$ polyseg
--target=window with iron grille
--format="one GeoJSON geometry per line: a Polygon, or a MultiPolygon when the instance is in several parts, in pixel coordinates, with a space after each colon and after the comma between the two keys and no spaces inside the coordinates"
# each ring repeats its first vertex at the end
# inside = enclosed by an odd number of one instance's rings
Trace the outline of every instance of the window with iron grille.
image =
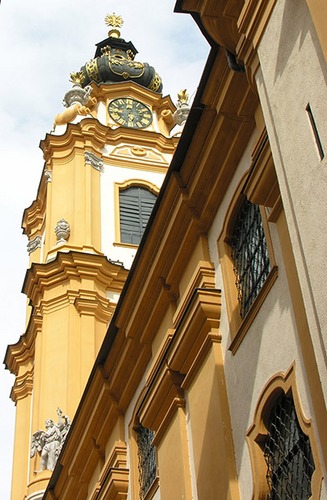
{"type": "Polygon", "coordinates": [[[139,244],[150,216],[157,197],[156,195],[146,188],[139,186],[133,186],[119,191],[120,215],[120,235],[122,243],[139,244]]]}
{"type": "Polygon", "coordinates": [[[156,478],[156,451],[154,446],[152,443],[154,435],[153,431],[147,428],[144,428],[140,423],[137,432],[138,458],[139,479],[140,491],[140,499],[144,499],[152,484],[156,478]]]}
{"type": "Polygon", "coordinates": [[[242,319],[245,317],[263,285],[270,271],[270,265],[266,240],[259,206],[251,203],[246,198],[238,213],[230,242],[232,250],[232,256],[240,309],[240,314],[242,319]]]}
{"type": "Polygon", "coordinates": [[[311,495],[311,479],[315,468],[312,455],[309,438],[302,431],[299,425],[293,401],[291,397],[284,394],[278,399],[270,414],[268,425],[268,434],[264,444],[264,455],[267,465],[267,480],[269,492],[268,500],[301,500],[308,499],[311,495]]]}

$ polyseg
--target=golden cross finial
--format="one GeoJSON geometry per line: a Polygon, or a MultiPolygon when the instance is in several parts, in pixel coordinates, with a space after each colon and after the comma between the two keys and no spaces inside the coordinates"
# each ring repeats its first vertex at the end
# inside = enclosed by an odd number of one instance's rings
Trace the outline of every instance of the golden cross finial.
{"type": "Polygon", "coordinates": [[[113,37],[117,38],[120,37],[120,31],[116,28],[120,28],[123,24],[123,20],[122,17],[113,13],[114,14],[110,14],[106,15],[105,19],[105,23],[110,27],[114,28],[109,31],[108,34],[109,37],[113,37]]]}

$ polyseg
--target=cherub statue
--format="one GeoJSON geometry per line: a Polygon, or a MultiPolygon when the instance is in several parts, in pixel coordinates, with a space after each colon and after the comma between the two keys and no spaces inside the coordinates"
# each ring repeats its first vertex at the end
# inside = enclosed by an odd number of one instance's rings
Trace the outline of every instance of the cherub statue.
{"type": "Polygon", "coordinates": [[[46,469],[53,470],[70,426],[70,419],[65,415],[63,415],[62,410],[59,408],[57,409],[58,421],[56,425],[52,419],[47,419],[45,422],[46,431],[40,430],[36,431],[32,436],[31,451],[30,457],[33,458],[38,451],[41,455],[41,471],[46,469]]]}

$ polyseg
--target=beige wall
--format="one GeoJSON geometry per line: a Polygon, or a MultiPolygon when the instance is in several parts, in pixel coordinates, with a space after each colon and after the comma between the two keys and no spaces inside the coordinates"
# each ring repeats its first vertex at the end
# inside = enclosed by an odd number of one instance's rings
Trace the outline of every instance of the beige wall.
{"type": "MultiPolygon", "coordinates": [[[[256,75],[259,92],[279,182],[305,302],[323,386],[327,391],[326,374],[324,367],[324,350],[321,333],[326,324],[326,316],[324,284],[322,280],[322,266],[327,256],[326,246],[319,238],[326,238],[327,224],[325,197],[326,175],[326,158],[320,161],[305,107],[310,103],[323,143],[327,149],[327,129],[325,123],[327,108],[326,69],[305,0],[298,2],[278,2],[258,49],[261,67],[256,75]]],[[[297,383],[304,414],[316,423],[308,379],[307,365],[303,358],[303,346],[300,339],[290,294],[283,253],[277,224],[269,223],[278,272],[278,277],[235,355],[229,351],[230,337],[222,277],[217,249],[217,242],[228,206],[245,171],[250,165],[255,133],[233,178],[209,234],[210,256],[216,267],[216,286],[223,289],[221,323],[222,343],[224,347],[226,380],[233,432],[237,469],[242,497],[250,498],[252,493],[250,456],[245,440],[245,434],[252,421],[259,396],[268,380],[279,371],[284,372],[295,362],[297,383]]],[[[323,485],[321,498],[326,498],[326,486],[323,485]]]]}
{"type": "Polygon", "coordinates": [[[327,246],[323,242],[327,233],[327,210],[325,200],[325,188],[327,177],[327,158],[320,160],[305,107],[310,103],[325,152],[327,152],[327,130],[325,118],[327,114],[327,89],[326,85],[327,71],[326,64],[319,49],[317,38],[305,1],[301,0],[295,4],[291,2],[278,2],[273,13],[269,26],[262,39],[259,49],[261,69],[257,76],[258,89],[262,104],[289,229],[303,296],[305,302],[314,348],[327,401],[327,382],[325,368],[327,343],[324,334],[327,324],[327,313],[325,305],[326,286],[322,276],[323,265],[327,256],[327,246]]]}

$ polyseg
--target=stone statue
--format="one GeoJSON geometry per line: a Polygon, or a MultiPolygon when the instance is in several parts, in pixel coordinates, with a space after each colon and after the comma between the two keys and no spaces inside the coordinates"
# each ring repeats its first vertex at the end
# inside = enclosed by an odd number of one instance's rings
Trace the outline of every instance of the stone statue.
{"type": "Polygon", "coordinates": [[[63,414],[60,408],[57,409],[58,421],[56,425],[52,419],[47,419],[45,422],[46,431],[40,430],[36,431],[32,436],[31,451],[30,457],[33,458],[38,451],[41,455],[41,471],[46,470],[53,470],[70,427],[70,420],[67,416],[63,414]]]}

